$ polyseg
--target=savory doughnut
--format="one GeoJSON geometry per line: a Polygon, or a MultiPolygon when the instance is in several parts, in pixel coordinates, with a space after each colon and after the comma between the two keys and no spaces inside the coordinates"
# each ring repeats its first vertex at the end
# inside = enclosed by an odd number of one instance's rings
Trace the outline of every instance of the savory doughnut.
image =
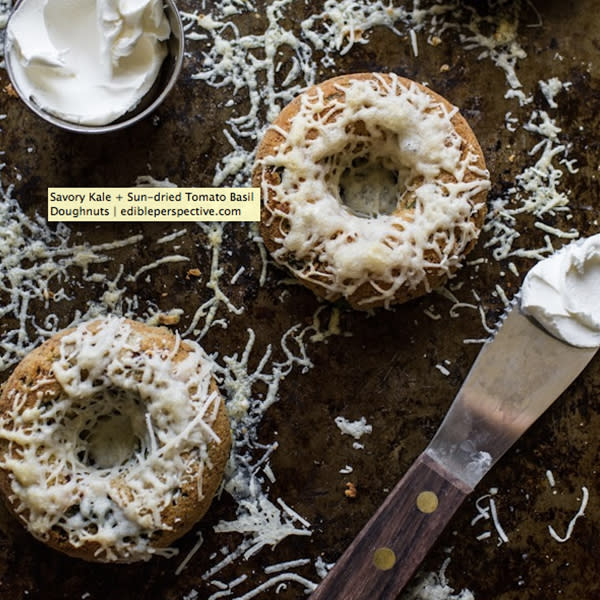
{"type": "Polygon", "coordinates": [[[168,545],[188,530],[205,514],[221,481],[231,445],[230,427],[223,400],[212,377],[210,360],[196,343],[183,341],[169,330],[110,316],[58,333],[26,356],[7,380],[0,396],[0,492],[9,508],[35,537],[66,554],[92,561],[131,562],[177,552],[168,545]]]}
{"type": "Polygon", "coordinates": [[[287,267],[302,283],[327,300],[345,299],[357,310],[402,303],[443,284],[454,273],[477,240],[486,212],[485,198],[490,185],[483,154],[473,132],[455,107],[426,87],[393,74],[364,73],[337,77],[308,89],[286,106],[267,130],[258,148],[252,183],[262,189],[261,234],[275,261],[287,267]]]}

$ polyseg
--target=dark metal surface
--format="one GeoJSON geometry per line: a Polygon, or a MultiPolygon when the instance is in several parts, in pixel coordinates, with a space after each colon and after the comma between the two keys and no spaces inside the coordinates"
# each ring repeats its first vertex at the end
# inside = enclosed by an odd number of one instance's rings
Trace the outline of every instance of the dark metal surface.
{"type": "MultiPolygon", "coordinates": [[[[434,434],[480,348],[462,340],[485,337],[477,310],[457,309],[455,318],[448,314],[452,303],[436,293],[395,309],[367,315],[341,309],[340,330],[350,335],[332,335],[323,343],[308,343],[313,368],[304,373],[298,368],[280,385],[279,402],[270,407],[260,429],[260,439],[280,441],[270,461],[277,480],[271,485],[271,498],[282,497],[313,525],[313,536],[291,538],[229,568],[227,578],[247,574],[248,581],[235,590],[238,596],[264,578],[263,564],[321,556],[329,563],[337,558],[434,434]],[[374,429],[361,450],[352,449],[352,439],[341,435],[333,420],[340,414],[352,420],[364,416],[374,429]],[[357,486],[356,498],[343,495],[348,480],[357,486]],[[338,472],[348,463],[354,467],[350,476],[338,472]],[[423,311],[443,315],[437,321],[423,311]],[[435,365],[449,368],[445,377],[435,365]]],[[[463,505],[423,565],[424,572],[435,571],[450,556],[446,574],[454,589],[470,588],[478,600],[580,600],[600,597],[597,563],[600,556],[600,489],[598,476],[600,421],[600,363],[594,359],[579,378],[479,484],[481,495],[497,487],[496,506],[510,542],[499,545],[494,531],[489,539],[476,539],[490,524],[472,523],[478,491],[463,505]],[[549,536],[548,524],[562,533],[580,505],[582,485],[589,489],[590,499],[584,518],[578,519],[571,539],[561,545],[549,536]],[[557,485],[551,487],[544,473],[553,472],[557,485]]],[[[572,221],[557,215],[552,225],[566,229],[576,227],[582,235],[597,233],[600,202],[598,181],[600,93],[598,2],[583,0],[579,2],[535,2],[542,25],[530,5],[523,4],[518,40],[529,56],[518,64],[518,76],[535,98],[527,108],[504,101],[505,75],[487,60],[477,60],[478,51],[467,51],[454,31],[447,31],[440,45],[426,44],[426,33],[419,33],[419,57],[414,57],[409,43],[383,28],[371,32],[369,44],[357,46],[336,61],[336,68],[319,67],[319,79],[343,72],[387,69],[424,82],[459,106],[480,140],[493,179],[492,199],[507,190],[530,159],[531,139],[520,129],[512,133],[503,126],[508,109],[524,120],[534,107],[547,108],[536,82],[554,76],[573,83],[569,92],[561,92],[559,122],[580,171],[565,175],[561,185],[571,193],[572,221]]],[[[127,130],[91,138],[57,130],[30,113],[6,89],[6,72],[0,72],[1,149],[5,152],[4,184],[15,184],[14,194],[27,214],[44,213],[48,186],[128,186],[144,173],[185,186],[210,186],[217,163],[230,149],[222,130],[225,119],[244,109],[243,97],[228,105],[231,88],[216,89],[191,78],[201,57],[187,55],[181,81],[155,116],[127,130]]],[[[223,494],[202,526],[206,544],[180,576],[174,573],[177,563],[161,559],[132,566],[92,565],[66,558],[36,542],[8,517],[0,516],[0,599],[59,598],[180,600],[194,589],[202,600],[211,594],[200,577],[223,542],[211,533],[211,526],[232,516],[232,502],[223,494]]],[[[287,284],[285,274],[271,268],[265,287],[257,284],[262,261],[244,226],[227,226],[222,264],[227,282],[242,265],[247,270],[228,292],[235,303],[246,307],[243,317],[232,319],[227,329],[212,328],[201,342],[208,351],[226,355],[244,349],[249,326],[256,332],[258,349],[275,342],[295,322],[309,326],[320,303],[309,291],[287,284]]],[[[211,258],[201,230],[189,227],[176,252],[192,257],[195,264],[166,264],[148,280],[130,285],[141,300],[155,303],[163,312],[175,307],[196,307],[211,296],[204,278],[185,278],[188,267],[206,267],[211,258]]],[[[155,239],[182,228],[180,223],[154,225],[73,225],[72,243],[100,243],[142,232],[144,241],[110,253],[109,275],[116,276],[121,263],[128,274],[165,253],[155,239]]],[[[506,261],[467,265],[453,282],[477,290],[487,323],[492,324],[505,307],[494,289],[499,282],[511,294],[533,260],[511,257],[521,276],[511,274],[506,261]]],[[[76,300],[54,307],[66,324],[101,288],[91,283],[82,284],[79,270],[64,287],[76,300]]],[[[526,215],[519,224],[523,248],[543,246],[543,234],[526,215]]],[[[273,588],[258,597],[287,600],[304,597],[301,587],[290,585],[276,596],[273,588]]],[[[239,28],[247,32],[265,25],[261,13],[238,18],[239,28]]],[[[471,258],[490,258],[485,232],[471,258]]],[[[196,543],[192,533],[179,543],[183,555],[196,543]]],[[[297,2],[299,20],[318,7],[297,2]]],[[[185,312],[178,326],[185,331],[193,315],[185,312]]],[[[297,570],[316,581],[312,565],[297,570]]],[[[332,309],[326,306],[320,317],[326,324],[332,309]]],[[[180,2],[184,8],[195,8],[193,2],[180,2]]]]}

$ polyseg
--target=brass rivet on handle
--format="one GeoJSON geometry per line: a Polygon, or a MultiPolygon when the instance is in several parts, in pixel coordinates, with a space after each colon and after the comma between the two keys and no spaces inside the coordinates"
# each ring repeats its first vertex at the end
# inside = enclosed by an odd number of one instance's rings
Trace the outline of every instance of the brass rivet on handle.
{"type": "Polygon", "coordinates": [[[425,514],[429,514],[434,512],[438,508],[439,502],[437,495],[433,492],[429,491],[422,491],[417,497],[416,504],[418,509],[425,514]]]}
{"type": "Polygon", "coordinates": [[[380,547],[374,552],[373,559],[373,563],[376,568],[383,571],[386,571],[392,568],[396,562],[396,556],[393,550],[389,548],[385,547],[380,547]]]}

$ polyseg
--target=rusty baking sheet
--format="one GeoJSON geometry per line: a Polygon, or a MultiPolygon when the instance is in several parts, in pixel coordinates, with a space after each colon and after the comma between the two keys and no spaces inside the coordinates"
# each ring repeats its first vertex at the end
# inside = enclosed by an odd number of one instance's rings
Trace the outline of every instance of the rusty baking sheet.
{"type": "MultiPolygon", "coordinates": [[[[25,239],[43,242],[39,257],[13,266],[30,270],[45,287],[43,263],[58,265],[63,273],[49,280],[46,296],[0,318],[0,337],[6,342],[26,319],[26,339],[35,344],[34,324],[49,332],[93,311],[116,311],[164,322],[199,342],[220,361],[250,352],[242,371],[253,375],[252,400],[261,403],[279,369],[285,371],[273,403],[256,425],[252,460],[271,504],[301,533],[214,570],[243,541],[239,533],[214,533],[216,524],[234,521],[240,505],[225,492],[215,500],[207,518],[177,544],[179,556],[132,565],[94,565],[64,557],[33,540],[12,518],[0,512],[0,598],[53,598],[122,599],[301,598],[321,578],[317,566],[334,562],[433,435],[491,327],[537,257],[530,250],[561,246],[574,231],[582,236],[599,232],[598,136],[600,108],[598,14],[596,2],[467,2],[451,4],[411,3],[389,5],[390,26],[367,27],[358,7],[379,7],[377,2],[355,2],[354,22],[339,39],[340,49],[325,53],[300,31],[302,21],[328,41],[327,27],[335,28],[335,6],[321,2],[181,2],[188,30],[186,59],[179,84],[154,116],[125,131],[101,136],[81,136],[57,130],[30,113],[10,91],[5,71],[0,72],[0,94],[3,206],[9,206],[8,194],[19,202],[3,225],[5,234],[18,221],[25,239]],[[250,42],[256,62],[264,59],[264,33],[269,28],[292,30],[304,46],[279,45],[274,59],[283,66],[274,72],[276,92],[309,83],[300,70],[295,80],[285,82],[290,66],[306,60],[318,81],[340,73],[387,70],[427,83],[460,108],[480,140],[491,173],[490,224],[466,265],[445,289],[389,311],[363,314],[321,302],[269,262],[267,268],[253,229],[240,223],[219,227],[177,224],[73,224],[66,230],[45,224],[48,186],[128,186],[145,175],[184,186],[210,186],[231,150],[230,135],[249,153],[258,140],[235,133],[230,120],[249,114],[248,87],[236,88],[218,77],[204,82],[213,36],[250,42]],[[543,182],[565,196],[565,209],[537,214],[524,208],[523,174],[538,161],[546,143],[559,148],[551,161],[561,178],[543,182]],[[364,417],[373,430],[357,440],[341,433],[334,420],[341,415],[351,421],[364,417]],[[500,256],[497,224],[511,225],[518,233],[509,256],[500,256]],[[204,306],[215,311],[211,327],[197,310],[214,298],[215,281],[227,299],[204,306]],[[173,254],[186,258],[139,273],[140,268],[173,254]],[[545,115],[559,128],[552,135],[536,132],[545,115]],[[205,540],[183,570],[177,569],[199,539],[205,540]],[[559,85],[554,95],[538,84],[555,78],[559,85]],[[504,51],[517,50],[513,65],[500,63],[504,51]],[[89,265],[77,260],[82,248],[93,249],[89,265]],[[212,17],[213,21],[191,18],[191,12],[212,17]]],[[[444,568],[442,580],[455,591],[470,590],[477,600],[575,600],[600,597],[597,563],[600,556],[599,504],[600,363],[596,360],[486,477],[459,511],[424,563],[414,582],[444,568]],[[584,488],[590,493],[585,515],[576,520],[570,539],[559,543],[548,529],[562,537],[581,506],[584,488]]],[[[265,125],[270,91],[262,69],[257,78],[258,122],[265,125]]],[[[8,258],[2,254],[0,301],[6,307],[12,299],[6,271],[8,258]]],[[[5,381],[16,358],[9,353],[1,377],[5,381]]]]}

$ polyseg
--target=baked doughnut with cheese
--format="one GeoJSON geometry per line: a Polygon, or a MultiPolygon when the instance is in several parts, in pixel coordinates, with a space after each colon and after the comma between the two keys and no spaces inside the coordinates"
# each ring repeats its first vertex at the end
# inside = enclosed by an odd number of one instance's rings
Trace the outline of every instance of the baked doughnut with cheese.
{"type": "Polygon", "coordinates": [[[261,235],[276,262],[287,267],[303,284],[330,301],[345,298],[356,310],[402,303],[442,285],[457,269],[476,242],[485,216],[489,175],[479,143],[461,114],[446,100],[424,86],[393,74],[363,73],[336,77],[308,89],[284,108],[266,132],[258,148],[252,183],[262,189],[261,235]]]}
{"type": "Polygon", "coordinates": [[[131,562],[176,552],[170,545],[204,516],[221,481],[231,445],[230,425],[223,400],[212,377],[211,361],[196,343],[184,341],[168,330],[110,316],[58,333],[26,356],[7,380],[0,396],[0,491],[7,505],[36,538],[69,555],[92,561],[111,562],[131,562]]]}

